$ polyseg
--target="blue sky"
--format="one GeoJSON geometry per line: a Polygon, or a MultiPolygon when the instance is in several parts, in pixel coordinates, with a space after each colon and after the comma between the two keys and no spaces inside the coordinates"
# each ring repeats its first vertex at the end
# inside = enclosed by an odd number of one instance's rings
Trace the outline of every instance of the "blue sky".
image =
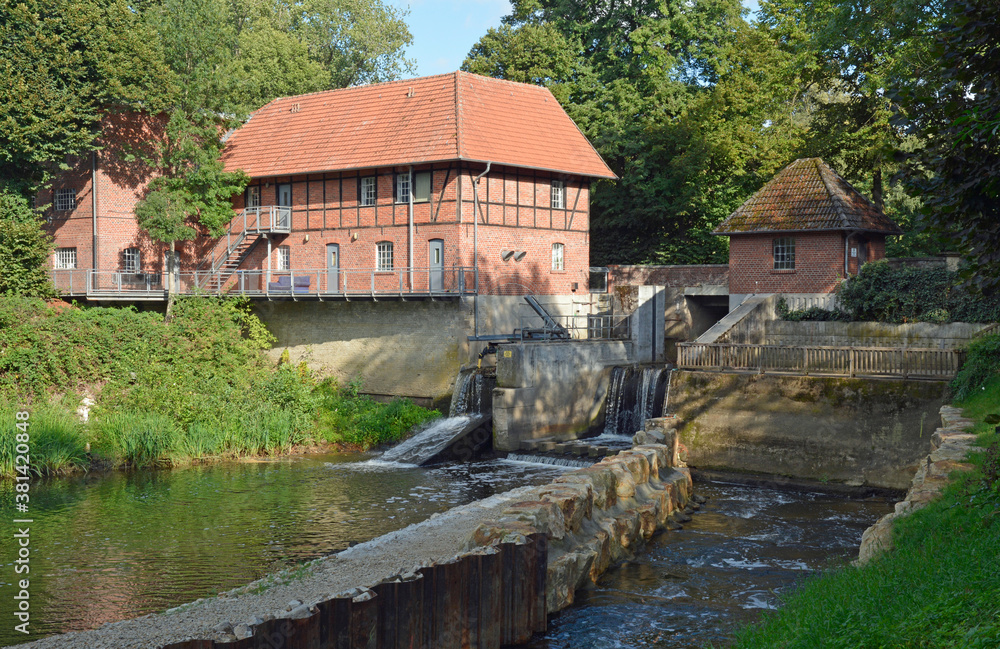
{"type": "MultiPolygon", "coordinates": [[[[510,2],[506,0],[386,0],[387,4],[411,10],[406,19],[413,37],[413,43],[407,50],[407,57],[416,59],[417,68],[415,77],[452,72],[459,68],[471,48],[489,28],[500,26],[502,17],[510,13],[510,2]]],[[[744,0],[744,5],[754,11],[757,6],[756,0],[744,0]]]]}

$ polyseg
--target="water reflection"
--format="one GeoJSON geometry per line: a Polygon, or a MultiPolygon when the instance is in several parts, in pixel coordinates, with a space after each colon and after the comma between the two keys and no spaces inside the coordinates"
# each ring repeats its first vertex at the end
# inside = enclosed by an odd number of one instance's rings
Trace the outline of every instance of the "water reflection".
{"type": "Polygon", "coordinates": [[[636,558],[608,571],[597,585],[578,592],[576,605],[550,620],[548,632],[528,645],[531,649],[675,649],[727,645],[735,627],[759,619],[761,611],[777,607],[781,595],[810,573],[837,565],[855,557],[863,530],[892,507],[883,500],[854,500],[818,493],[806,493],[712,482],[697,483],[696,490],[710,500],[683,530],[662,534],[651,541],[636,558]]]}
{"type": "MultiPolygon", "coordinates": [[[[31,569],[32,637],[13,632],[9,623],[0,627],[0,645],[23,642],[58,632],[83,629],[160,610],[241,585],[295,563],[344,549],[352,541],[362,542],[422,520],[432,514],[518,486],[548,482],[566,469],[495,461],[427,468],[379,466],[356,453],[187,467],[170,471],[80,476],[32,484],[31,569]]],[[[10,593],[15,551],[9,534],[0,539],[3,592],[10,593]]],[[[13,519],[11,484],[0,485],[4,518],[13,519]]],[[[13,620],[11,596],[0,599],[0,617],[13,620]]]]}

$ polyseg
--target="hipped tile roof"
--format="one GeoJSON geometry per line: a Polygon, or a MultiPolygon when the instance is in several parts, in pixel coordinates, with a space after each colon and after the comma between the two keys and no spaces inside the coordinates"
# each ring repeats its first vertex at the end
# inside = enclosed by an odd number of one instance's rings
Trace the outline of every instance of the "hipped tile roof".
{"type": "Polygon", "coordinates": [[[242,169],[252,177],[262,177],[419,164],[457,160],[485,162],[600,178],[616,178],[614,174],[546,87],[504,81],[463,72],[447,74],[275,99],[254,113],[247,123],[229,137],[223,156],[227,170],[242,169]]]}
{"type": "Polygon", "coordinates": [[[845,230],[874,232],[888,234],[902,234],[901,229],[849,183],[837,174],[819,158],[803,158],[791,163],[744,203],[714,230],[714,234],[721,235],[763,232],[784,232],[826,230],[845,230]]]}

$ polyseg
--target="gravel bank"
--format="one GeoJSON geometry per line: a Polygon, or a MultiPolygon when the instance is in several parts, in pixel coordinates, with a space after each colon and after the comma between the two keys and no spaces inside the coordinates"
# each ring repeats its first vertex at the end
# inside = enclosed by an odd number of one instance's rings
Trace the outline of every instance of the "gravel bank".
{"type": "Polygon", "coordinates": [[[482,522],[495,519],[513,502],[524,499],[523,495],[536,488],[528,486],[516,489],[434,515],[428,520],[377,538],[334,555],[315,560],[299,568],[276,574],[212,598],[200,600],[160,613],[106,625],[98,629],[52,636],[17,647],[36,649],[150,649],[192,638],[234,640],[234,632],[244,631],[241,625],[253,624],[272,617],[288,617],[299,605],[306,607],[357,587],[370,587],[389,577],[450,558],[459,553],[472,533],[482,522]]]}

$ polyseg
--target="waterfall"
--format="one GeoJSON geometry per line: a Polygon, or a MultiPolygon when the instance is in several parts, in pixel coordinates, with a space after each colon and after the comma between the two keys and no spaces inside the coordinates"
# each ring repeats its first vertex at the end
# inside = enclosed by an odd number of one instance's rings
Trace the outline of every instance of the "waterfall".
{"type": "Polygon", "coordinates": [[[605,409],[605,424],[602,436],[630,437],[641,428],[646,419],[661,416],[666,388],[666,380],[669,375],[662,367],[648,367],[639,369],[630,367],[615,367],[612,371],[605,409]]]}
{"type": "Polygon", "coordinates": [[[427,428],[386,451],[379,459],[380,462],[394,462],[404,464],[421,465],[431,460],[450,446],[454,442],[477,428],[488,420],[488,416],[477,414],[466,415],[437,419],[427,428]]]}
{"type": "Polygon", "coordinates": [[[592,467],[595,463],[593,460],[589,461],[584,459],[574,458],[555,457],[539,455],[531,455],[515,453],[509,453],[506,458],[507,461],[528,463],[535,464],[543,464],[576,468],[592,467]]]}
{"type": "Polygon", "coordinates": [[[457,380],[450,407],[449,416],[455,416],[465,414],[490,414],[492,410],[492,392],[496,385],[495,369],[491,374],[485,369],[481,369],[461,372],[457,380]]]}
{"type": "Polygon", "coordinates": [[[669,397],[671,381],[674,370],[667,371],[667,376],[666,383],[662,405],[662,411],[661,416],[666,416],[669,412],[669,397]]]}

